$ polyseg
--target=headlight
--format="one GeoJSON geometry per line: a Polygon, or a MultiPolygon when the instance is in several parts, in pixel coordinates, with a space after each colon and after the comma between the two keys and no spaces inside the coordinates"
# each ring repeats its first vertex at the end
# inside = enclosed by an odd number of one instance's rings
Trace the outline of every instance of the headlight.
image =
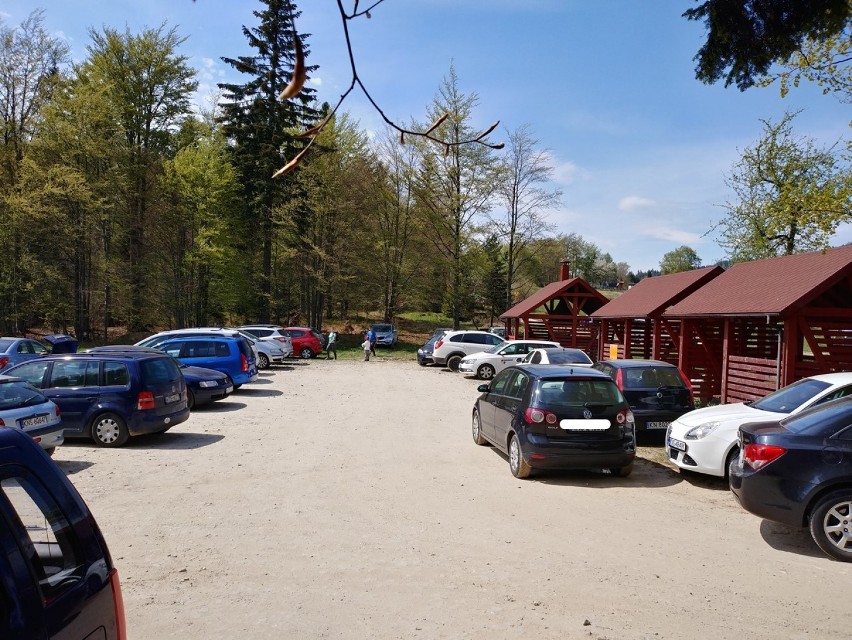
{"type": "Polygon", "coordinates": [[[715,430],[721,423],[717,421],[712,421],[710,422],[704,423],[688,431],[685,435],[685,439],[694,440],[701,439],[707,436],[715,430]]]}
{"type": "Polygon", "coordinates": [[[201,381],[199,384],[200,387],[205,388],[214,387],[218,386],[218,382],[216,381],[201,381]]]}

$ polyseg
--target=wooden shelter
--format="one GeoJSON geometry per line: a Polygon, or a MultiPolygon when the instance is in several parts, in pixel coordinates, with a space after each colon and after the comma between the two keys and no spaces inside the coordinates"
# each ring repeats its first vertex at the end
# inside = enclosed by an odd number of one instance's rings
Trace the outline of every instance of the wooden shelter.
{"type": "Polygon", "coordinates": [[[680,327],[661,317],[664,311],[724,272],[718,265],[689,271],[654,277],[647,277],[591,315],[594,320],[600,322],[600,334],[598,359],[613,358],[652,358],[677,364],[679,353],[676,338],[680,327]]]}
{"type": "Polygon", "coordinates": [[[722,402],[750,400],[807,376],[827,372],[852,370],[852,245],[825,250],[736,264],[663,312],[662,320],[676,329],[672,336],[677,342],[679,367],[692,378],[701,380],[701,398],[719,397],[722,402]]]}
{"type": "Polygon", "coordinates": [[[567,259],[563,259],[560,264],[560,280],[547,285],[526,299],[515,305],[500,316],[506,326],[508,335],[519,336],[523,327],[523,335],[525,339],[539,339],[558,341],[563,347],[579,348],[584,350],[594,359],[598,353],[596,328],[591,320],[590,315],[605,305],[609,300],[582,278],[570,278],[569,263],[567,259]]]}

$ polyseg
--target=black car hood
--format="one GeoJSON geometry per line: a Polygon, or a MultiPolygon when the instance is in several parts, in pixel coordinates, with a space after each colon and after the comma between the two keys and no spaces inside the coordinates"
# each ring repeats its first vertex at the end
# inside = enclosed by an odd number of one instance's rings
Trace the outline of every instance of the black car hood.
{"type": "Polygon", "coordinates": [[[224,373],[212,369],[194,366],[185,366],[180,369],[185,378],[199,380],[220,380],[227,377],[224,373]]]}

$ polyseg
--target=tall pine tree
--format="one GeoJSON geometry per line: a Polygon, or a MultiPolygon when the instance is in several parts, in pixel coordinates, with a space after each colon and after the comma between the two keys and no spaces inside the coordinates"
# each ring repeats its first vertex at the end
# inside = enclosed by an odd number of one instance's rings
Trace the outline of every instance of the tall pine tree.
{"type": "MultiPolygon", "coordinates": [[[[318,119],[319,112],[311,106],[314,90],[305,86],[296,98],[281,102],[277,97],[292,77],[295,59],[294,37],[301,38],[305,57],[309,55],[305,34],[297,34],[294,23],[300,14],[294,2],[287,0],[260,0],[265,9],[252,12],[261,23],[255,27],[243,27],[243,32],[255,55],[221,59],[251,79],[242,84],[224,83],[218,85],[225,92],[220,117],[226,137],[232,142],[233,162],[243,186],[244,208],[240,213],[241,245],[238,249],[245,252],[252,271],[252,281],[259,285],[251,300],[246,300],[245,312],[263,322],[271,321],[272,282],[276,209],[284,202],[297,198],[298,181],[291,174],[272,181],[273,173],[296,155],[305,144],[293,132],[318,119]]],[[[315,70],[316,66],[307,68],[309,73],[315,70]]]]}

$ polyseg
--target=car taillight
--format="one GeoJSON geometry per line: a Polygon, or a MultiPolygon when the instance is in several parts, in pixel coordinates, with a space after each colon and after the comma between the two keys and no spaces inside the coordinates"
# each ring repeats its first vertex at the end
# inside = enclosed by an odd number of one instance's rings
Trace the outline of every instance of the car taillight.
{"type": "Polygon", "coordinates": [[[284,337],[275,337],[275,340],[284,343],[288,342],[288,338],[284,337]]]}
{"type": "Polygon", "coordinates": [[[616,415],[616,420],[619,425],[623,425],[627,423],[634,423],[634,415],[630,409],[624,409],[619,411],[616,415]]]}
{"type": "Polygon", "coordinates": [[[0,369],[4,368],[8,363],[9,362],[9,358],[4,356],[5,357],[0,357],[0,369]]]}
{"type": "Polygon", "coordinates": [[[443,345],[443,340],[438,340],[440,341],[436,342],[433,348],[433,350],[437,350],[439,348],[443,345]]]}
{"type": "Polygon", "coordinates": [[[0,427],[6,426],[5,423],[1,417],[0,420],[0,427]]]}
{"type": "Polygon", "coordinates": [[[692,384],[689,378],[685,375],[683,371],[678,368],[678,373],[689,393],[690,402],[694,402],[694,389],[692,384]]]}
{"type": "Polygon", "coordinates": [[[244,372],[248,371],[248,362],[244,354],[241,354],[241,370],[244,372]]]}
{"type": "Polygon", "coordinates": [[[773,445],[755,444],[746,444],[743,454],[743,463],[755,471],[759,470],[783,455],[787,450],[782,447],[773,445]]]}
{"type": "Polygon", "coordinates": [[[138,393],[137,408],[139,410],[149,410],[155,408],[155,401],[153,392],[147,391],[138,393]]]}
{"type": "Polygon", "coordinates": [[[558,420],[557,416],[551,412],[543,409],[530,407],[525,410],[525,421],[530,424],[538,424],[545,422],[551,425],[555,424],[558,420]]]}
{"type": "Polygon", "coordinates": [[[116,630],[116,636],[117,640],[127,640],[125,613],[122,593],[117,569],[113,568],[109,574],[109,581],[112,593],[114,609],[116,630]]]}
{"type": "Polygon", "coordinates": [[[623,377],[623,372],[621,368],[616,371],[615,383],[618,388],[622,393],[624,392],[623,377]]]}
{"type": "Polygon", "coordinates": [[[60,409],[58,405],[55,405],[55,414],[58,418],[60,415],[60,409]]]}

